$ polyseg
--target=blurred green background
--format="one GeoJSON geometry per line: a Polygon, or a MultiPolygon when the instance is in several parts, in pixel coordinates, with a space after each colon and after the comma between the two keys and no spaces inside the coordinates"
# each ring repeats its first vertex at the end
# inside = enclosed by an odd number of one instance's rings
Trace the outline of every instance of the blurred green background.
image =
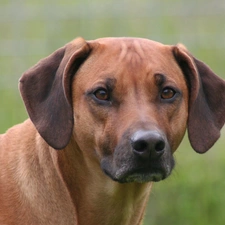
{"type": "MultiPolygon", "coordinates": [[[[23,72],[38,61],[66,43],[78,36],[82,36],[86,39],[93,39],[106,36],[131,36],[148,38],[167,44],[175,44],[181,41],[199,59],[207,63],[216,73],[225,78],[225,1],[221,0],[195,0],[183,1],[173,0],[169,1],[123,0],[90,0],[54,0],[0,0],[0,133],[4,132],[12,125],[23,121],[27,116],[17,88],[19,78],[23,72]]],[[[177,165],[171,177],[164,181],[154,184],[143,225],[225,225],[225,134],[223,129],[221,138],[209,152],[203,155],[199,155],[192,150],[186,138],[175,154],[177,165]]]]}

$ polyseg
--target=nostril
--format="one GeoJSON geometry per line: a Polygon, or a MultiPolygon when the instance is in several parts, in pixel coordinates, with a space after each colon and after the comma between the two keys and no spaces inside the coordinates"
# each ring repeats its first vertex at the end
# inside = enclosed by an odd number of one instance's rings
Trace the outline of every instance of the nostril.
{"type": "Polygon", "coordinates": [[[165,142],[163,141],[158,141],[160,142],[156,143],[155,148],[156,152],[159,152],[164,150],[165,146],[165,142]]]}
{"type": "Polygon", "coordinates": [[[142,152],[146,150],[147,147],[148,149],[148,143],[145,143],[147,142],[143,140],[139,140],[134,142],[133,143],[133,147],[136,151],[141,152],[142,152]]]}

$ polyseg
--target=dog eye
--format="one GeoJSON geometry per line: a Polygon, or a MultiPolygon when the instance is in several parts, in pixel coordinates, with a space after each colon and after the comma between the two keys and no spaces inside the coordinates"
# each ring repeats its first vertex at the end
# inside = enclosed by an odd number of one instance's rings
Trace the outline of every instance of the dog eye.
{"type": "Polygon", "coordinates": [[[109,94],[107,90],[102,88],[97,90],[94,92],[95,97],[99,100],[104,101],[110,100],[109,99],[109,94]]]}
{"type": "Polygon", "coordinates": [[[176,93],[173,89],[169,88],[164,88],[161,94],[161,98],[164,99],[169,99],[173,98],[176,93]]]}

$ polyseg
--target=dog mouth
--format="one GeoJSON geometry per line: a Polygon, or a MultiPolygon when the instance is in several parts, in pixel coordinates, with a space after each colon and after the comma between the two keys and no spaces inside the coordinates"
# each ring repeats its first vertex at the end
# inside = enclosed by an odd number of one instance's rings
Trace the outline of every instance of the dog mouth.
{"type": "Polygon", "coordinates": [[[123,183],[134,182],[141,183],[153,181],[153,182],[157,182],[162,180],[166,178],[166,176],[163,172],[158,170],[149,172],[144,169],[140,169],[129,173],[124,176],[115,176],[118,177],[117,180],[118,182],[123,183]]]}
{"type": "Polygon", "coordinates": [[[120,183],[127,183],[134,182],[138,183],[153,182],[158,182],[165,179],[166,178],[170,175],[171,171],[169,164],[166,168],[145,168],[131,169],[127,169],[127,167],[123,167],[119,169],[113,173],[103,166],[102,167],[102,168],[106,175],[110,177],[113,180],[120,183]]]}

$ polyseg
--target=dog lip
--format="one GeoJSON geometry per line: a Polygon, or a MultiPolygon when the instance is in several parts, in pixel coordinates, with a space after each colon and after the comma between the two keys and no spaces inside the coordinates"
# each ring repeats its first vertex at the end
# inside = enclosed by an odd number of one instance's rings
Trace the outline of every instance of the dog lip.
{"type": "Polygon", "coordinates": [[[166,178],[167,176],[167,174],[161,169],[156,169],[150,168],[152,169],[146,168],[141,168],[139,169],[135,169],[131,171],[130,171],[126,174],[125,174],[120,178],[118,179],[120,183],[120,179],[123,182],[136,182],[140,183],[153,181],[156,182],[160,181],[166,178]]]}
{"type": "Polygon", "coordinates": [[[125,183],[136,182],[138,183],[151,182],[151,181],[156,182],[160,181],[166,178],[170,173],[167,174],[166,172],[161,169],[139,168],[137,169],[130,170],[128,171],[123,170],[125,169],[120,169],[114,174],[113,174],[108,171],[104,169],[103,170],[107,176],[108,176],[113,180],[120,183],[125,183]]]}
{"type": "Polygon", "coordinates": [[[101,168],[104,173],[113,180],[122,183],[134,182],[141,183],[153,181],[156,182],[160,181],[166,178],[170,175],[172,171],[174,166],[174,160],[168,161],[161,160],[157,162],[152,161],[145,164],[146,165],[141,165],[133,164],[129,163],[129,164],[125,163],[120,166],[116,166],[112,164],[111,159],[109,162],[109,158],[104,158],[101,162],[101,168]]]}

